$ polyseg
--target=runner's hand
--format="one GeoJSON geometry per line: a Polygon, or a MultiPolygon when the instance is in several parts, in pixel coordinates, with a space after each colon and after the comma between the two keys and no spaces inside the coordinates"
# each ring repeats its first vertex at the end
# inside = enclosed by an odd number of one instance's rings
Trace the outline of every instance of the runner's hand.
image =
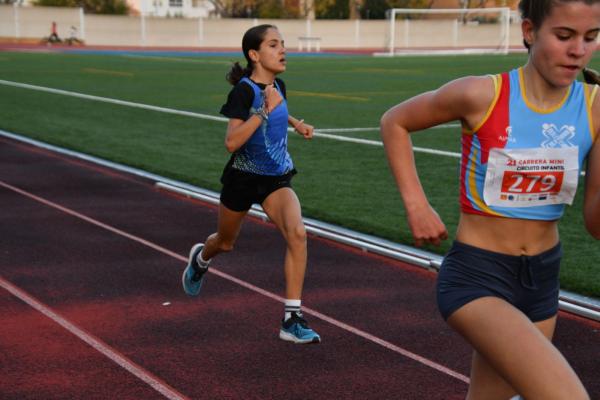
{"type": "Polygon", "coordinates": [[[425,204],[414,210],[408,211],[408,221],[415,243],[415,247],[421,247],[425,244],[432,244],[436,246],[440,245],[442,241],[448,239],[448,233],[446,227],[437,213],[429,204],[425,204]]]}
{"type": "Polygon", "coordinates": [[[314,127],[311,125],[304,123],[303,119],[298,121],[298,122],[294,127],[295,130],[305,138],[310,140],[313,136],[314,131],[314,127]]]}
{"type": "Polygon", "coordinates": [[[264,94],[265,106],[270,114],[283,100],[282,96],[279,92],[274,86],[275,85],[271,84],[265,87],[264,94]]]}

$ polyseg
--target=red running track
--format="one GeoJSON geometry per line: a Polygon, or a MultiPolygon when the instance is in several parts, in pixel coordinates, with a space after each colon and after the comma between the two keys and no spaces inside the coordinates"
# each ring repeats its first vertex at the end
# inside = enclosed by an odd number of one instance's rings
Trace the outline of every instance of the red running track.
{"type": "MultiPolygon", "coordinates": [[[[235,251],[216,259],[199,298],[188,298],[181,289],[180,278],[190,246],[212,232],[216,225],[216,207],[163,192],[148,181],[0,137],[0,399],[372,399],[464,399],[471,352],[467,344],[444,324],[436,309],[434,294],[435,274],[379,256],[368,254],[319,238],[309,237],[309,264],[303,300],[309,322],[324,337],[321,345],[300,346],[278,340],[278,329],[282,311],[284,242],[272,225],[248,217],[235,251]]],[[[593,398],[600,398],[599,368],[600,324],[561,313],[554,341],[584,381],[593,398]]]]}

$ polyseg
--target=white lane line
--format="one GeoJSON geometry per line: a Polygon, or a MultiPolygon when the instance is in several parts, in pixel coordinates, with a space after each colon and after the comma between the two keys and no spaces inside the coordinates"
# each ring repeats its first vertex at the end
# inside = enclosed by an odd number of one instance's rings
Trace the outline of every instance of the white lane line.
{"type": "MultiPolygon", "coordinates": [[[[381,129],[378,127],[359,127],[355,128],[321,128],[315,129],[321,132],[325,132],[325,133],[329,132],[333,133],[338,132],[377,132],[381,129]]],[[[462,126],[459,124],[455,124],[449,123],[451,124],[447,124],[437,125],[427,129],[435,129],[454,128],[458,128],[462,126]]]]}
{"type": "Polygon", "coordinates": [[[126,106],[143,109],[173,114],[223,122],[227,122],[228,118],[179,110],[149,105],[127,101],[98,96],[90,95],[58,89],[39,86],[4,80],[0,80],[0,84],[16,87],[69,96],[85,99],[126,106]]]}
{"type": "MultiPolygon", "coordinates": [[[[4,80],[0,80],[0,84],[8,86],[40,91],[96,101],[149,110],[178,115],[208,120],[223,122],[228,122],[228,118],[174,109],[155,106],[127,101],[63,90],[28,84],[4,80]]],[[[378,141],[364,139],[352,138],[336,135],[328,134],[325,132],[354,132],[379,130],[379,128],[325,128],[323,129],[315,129],[315,136],[334,140],[350,142],[369,145],[382,146],[382,142],[378,141]]],[[[450,152],[424,148],[414,147],[414,151],[439,155],[444,155],[454,157],[460,157],[460,153],[454,153],[450,152]]],[[[438,126],[438,128],[454,127],[459,125],[446,124],[438,126]]],[[[287,129],[291,132],[295,130],[292,128],[287,129]]]]}
{"type": "MultiPolygon", "coordinates": [[[[315,220],[305,219],[305,224],[309,231],[323,237],[378,254],[383,254],[402,261],[429,269],[433,268],[438,269],[441,261],[441,257],[428,253],[423,253],[413,248],[406,248],[402,245],[396,243],[391,246],[377,238],[361,237],[360,233],[352,232],[346,233],[338,227],[329,227],[315,220]]],[[[212,192],[140,170],[70,150],[34,140],[23,136],[0,130],[0,135],[60,154],[64,154],[112,169],[143,177],[155,181],[155,185],[159,188],[177,192],[188,197],[200,199],[213,204],[218,204],[219,198],[218,193],[212,192]]],[[[561,289],[559,304],[561,310],[598,321],[600,321],[600,307],[597,300],[566,291],[561,289]]],[[[265,220],[266,216],[257,212],[255,216],[265,220]]],[[[585,177],[585,170],[580,174],[585,177]]],[[[256,211],[250,210],[251,215],[256,211]]]]}
{"type": "Polygon", "coordinates": [[[94,336],[86,332],[54,311],[50,308],[0,276],[0,286],[13,295],[55,322],[105,356],[109,359],[141,380],[168,399],[173,400],[187,400],[188,398],[177,391],[143,368],[119,353],[118,351],[94,336]]]}
{"type": "MultiPolygon", "coordinates": [[[[0,83],[9,86],[42,91],[76,97],[91,100],[104,102],[138,108],[167,113],[203,119],[223,122],[227,122],[228,118],[216,116],[161,107],[97,96],[39,86],[4,80],[0,79],[0,83]]],[[[372,140],[348,137],[329,134],[324,132],[352,132],[378,130],[378,128],[333,128],[329,129],[315,129],[314,136],[340,141],[376,146],[383,146],[383,142],[372,140]]],[[[462,158],[460,153],[413,146],[413,151],[423,153],[446,156],[454,158],[462,158]]],[[[458,127],[461,125],[455,124],[445,124],[433,127],[433,129],[458,127]]],[[[580,175],[585,177],[585,171],[581,171],[580,175]]],[[[292,128],[287,129],[291,132],[295,130],[292,128]]]]}
{"type": "MultiPolygon", "coordinates": [[[[340,141],[356,143],[383,147],[383,143],[381,141],[341,136],[333,135],[325,133],[321,133],[320,131],[315,131],[314,136],[319,137],[328,138],[340,141]]],[[[448,156],[455,158],[460,158],[461,154],[460,153],[444,151],[413,146],[413,151],[431,154],[448,156]]]]}
{"type": "MultiPolygon", "coordinates": [[[[308,314],[327,322],[339,328],[354,334],[394,352],[466,383],[469,383],[469,378],[440,364],[418,355],[359,329],[354,327],[307,307],[303,307],[303,311],[308,314]]],[[[149,241],[106,224],[75,211],[16,187],[2,181],[0,181],[0,186],[13,191],[31,199],[97,226],[124,237],[149,247],[157,251],[170,256],[183,262],[188,262],[187,258],[149,241]]],[[[282,303],[285,301],[282,297],[223,272],[213,268],[207,271],[262,295],[282,303]]]]}

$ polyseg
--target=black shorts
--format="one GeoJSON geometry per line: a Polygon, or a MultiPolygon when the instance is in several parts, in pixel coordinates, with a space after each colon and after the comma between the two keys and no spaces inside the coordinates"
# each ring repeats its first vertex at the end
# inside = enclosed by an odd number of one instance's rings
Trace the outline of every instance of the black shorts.
{"type": "Polygon", "coordinates": [[[220,197],[220,202],[230,210],[240,212],[249,210],[254,203],[258,204],[262,204],[267,197],[272,193],[277,190],[284,187],[291,187],[291,178],[296,174],[296,170],[294,169],[284,175],[276,176],[260,175],[241,171],[228,166],[225,169],[221,178],[221,182],[223,185],[220,197]]]}
{"type": "Polygon", "coordinates": [[[473,300],[483,297],[492,296],[503,299],[521,311],[533,322],[545,320],[557,314],[559,297],[559,273],[562,250],[560,243],[551,249],[534,256],[514,256],[489,251],[455,241],[442,263],[437,282],[437,297],[438,307],[444,319],[448,319],[452,313],[473,300]]]}

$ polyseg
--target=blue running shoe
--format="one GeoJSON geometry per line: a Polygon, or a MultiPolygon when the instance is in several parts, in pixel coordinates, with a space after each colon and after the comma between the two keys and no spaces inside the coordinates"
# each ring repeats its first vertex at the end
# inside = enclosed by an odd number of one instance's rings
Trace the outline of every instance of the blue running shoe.
{"type": "Polygon", "coordinates": [[[321,338],[315,331],[308,327],[307,321],[303,318],[301,314],[293,312],[291,317],[282,323],[279,335],[280,339],[293,342],[297,344],[321,343],[321,338]]]}
{"type": "Polygon", "coordinates": [[[202,285],[204,275],[208,269],[208,265],[202,266],[198,263],[197,258],[204,246],[203,242],[193,246],[190,252],[188,264],[182,275],[182,282],[185,293],[191,296],[195,296],[199,295],[202,285]]]}

